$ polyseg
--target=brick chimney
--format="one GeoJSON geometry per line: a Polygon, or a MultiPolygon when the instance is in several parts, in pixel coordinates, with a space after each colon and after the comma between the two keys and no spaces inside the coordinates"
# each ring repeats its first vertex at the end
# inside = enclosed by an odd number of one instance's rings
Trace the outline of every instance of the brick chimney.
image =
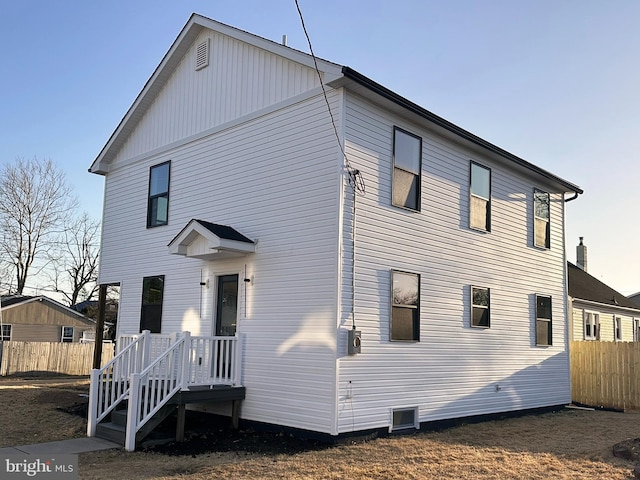
{"type": "Polygon", "coordinates": [[[577,266],[583,270],[583,271],[587,272],[587,247],[583,243],[583,237],[579,237],[580,242],[576,249],[577,253],[577,266]]]}

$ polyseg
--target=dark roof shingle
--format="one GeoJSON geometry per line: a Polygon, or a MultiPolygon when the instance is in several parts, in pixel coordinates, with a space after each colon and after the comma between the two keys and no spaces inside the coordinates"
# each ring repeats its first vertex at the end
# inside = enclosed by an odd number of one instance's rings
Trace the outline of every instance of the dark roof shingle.
{"type": "Polygon", "coordinates": [[[635,309],[640,310],[640,306],[633,302],[625,296],[589,274],[570,262],[567,262],[568,268],[568,288],[569,294],[572,298],[595,302],[608,305],[635,309]]]}

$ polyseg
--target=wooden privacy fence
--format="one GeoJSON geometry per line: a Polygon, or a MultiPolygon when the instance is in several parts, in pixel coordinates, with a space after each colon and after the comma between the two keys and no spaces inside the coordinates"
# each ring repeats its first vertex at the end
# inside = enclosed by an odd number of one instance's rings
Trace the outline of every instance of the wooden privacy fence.
{"type": "MultiPolygon", "coordinates": [[[[29,373],[54,373],[72,375],[89,375],[92,368],[94,347],[94,343],[67,343],[6,341],[0,343],[0,376],[29,373]]],[[[114,344],[104,343],[102,353],[102,365],[113,359],[114,349],[114,344]]]]}
{"type": "Polygon", "coordinates": [[[640,409],[640,343],[633,342],[572,341],[570,346],[572,401],[591,406],[622,409],[640,409]]]}

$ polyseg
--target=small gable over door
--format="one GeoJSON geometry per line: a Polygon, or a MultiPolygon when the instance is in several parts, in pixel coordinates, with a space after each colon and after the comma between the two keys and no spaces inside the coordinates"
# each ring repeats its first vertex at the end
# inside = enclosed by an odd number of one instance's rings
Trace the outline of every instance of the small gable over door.
{"type": "Polygon", "coordinates": [[[197,258],[207,260],[212,260],[245,256],[255,252],[256,243],[229,226],[221,225],[201,220],[192,219],[168,245],[170,254],[182,255],[186,257],[197,258]]]}

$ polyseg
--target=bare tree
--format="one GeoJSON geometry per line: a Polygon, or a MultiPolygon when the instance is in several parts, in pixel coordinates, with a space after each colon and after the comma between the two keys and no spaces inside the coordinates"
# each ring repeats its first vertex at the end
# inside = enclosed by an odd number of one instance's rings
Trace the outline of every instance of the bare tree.
{"type": "Polygon", "coordinates": [[[55,291],[62,294],[71,305],[75,305],[79,301],[90,300],[96,293],[99,287],[97,282],[99,255],[99,237],[100,223],[91,219],[88,214],[86,213],[71,222],[62,234],[60,247],[54,255],[53,266],[53,280],[55,291]]]}
{"type": "MultiPolygon", "coordinates": [[[[15,292],[21,295],[35,261],[41,257],[46,260],[45,251],[51,244],[57,242],[77,204],[71,188],[66,181],[64,173],[50,160],[39,160],[35,157],[31,160],[18,158],[11,164],[5,164],[0,171],[0,256],[13,272],[16,283],[15,292]]],[[[47,266],[46,261],[39,267],[47,266]]]]}

